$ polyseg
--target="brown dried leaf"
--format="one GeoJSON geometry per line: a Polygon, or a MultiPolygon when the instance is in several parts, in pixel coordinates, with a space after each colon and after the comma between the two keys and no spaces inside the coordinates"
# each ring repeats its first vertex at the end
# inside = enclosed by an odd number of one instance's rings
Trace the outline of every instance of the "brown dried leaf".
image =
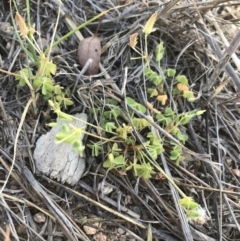
{"type": "Polygon", "coordinates": [[[180,83],[177,84],[177,89],[182,92],[186,90],[189,90],[188,86],[184,84],[180,83]]]}
{"type": "Polygon", "coordinates": [[[153,112],[158,114],[161,113],[161,112],[154,108],[152,104],[148,102],[147,101],[146,105],[149,110],[153,112]]]}
{"type": "Polygon", "coordinates": [[[165,105],[168,98],[167,95],[158,95],[157,98],[158,101],[161,102],[162,105],[165,105]]]}
{"type": "Polygon", "coordinates": [[[137,43],[137,41],[138,33],[135,33],[131,35],[130,38],[129,46],[134,49],[137,43]]]}
{"type": "Polygon", "coordinates": [[[21,15],[17,12],[15,16],[16,22],[19,27],[20,31],[20,32],[23,36],[24,37],[26,38],[29,32],[29,30],[25,22],[25,21],[21,15]]]}
{"type": "Polygon", "coordinates": [[[78,56],[79,62],[81,67],[85,67],[84,66],[88,60],[88,59],[92,59],[92,64],[90,65],[85,73],[85,75],[94,75],[98,73],[100,60],[101,50],[101,46],[100,39],[96,36],[94,34],[94,36],[86,38],[79,43],[78,50],[78,56]]]}

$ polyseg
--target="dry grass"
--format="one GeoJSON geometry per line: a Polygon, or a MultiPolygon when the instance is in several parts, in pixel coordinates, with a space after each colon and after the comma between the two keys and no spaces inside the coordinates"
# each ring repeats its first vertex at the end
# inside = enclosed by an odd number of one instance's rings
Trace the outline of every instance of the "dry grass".
{"type": "MultiPolygon", "coordinates": [[[[65,0],[62,7],[61,20],[58,27],[57,38],[65,34],[77,25],[94,16],[98,13],[115,5],[129,3],[127,6],[110,11],[103,20],[98,33],[102,40],[103,51],[101,56],[102,70],[98,77],[90,80],[79,76],[79,69],[76,52],[79,41],[75,35],[60,44],[52,53],[53,61],[58,65],[58,72],[54,80],[73,92],[75,104],[68,112],[88,111],[92,101],[106,95],[114,95],[118,98],[125,78],[126,84],[123,91],[142,104],[145,99],[145,83],[143,77],[143,67],[140,60],[129,60],[135,55],[128,45],[130,35],[135,32],[140,32],[141,28],[153,12],[157,11],[159,18],[155,25],[157,29],[149,38],[149,53],[152,54],[159,40],[165,41],[166,53],[160,71],[170,67],[188,76],[191,88],[198,98],[194,103],[179,103],[179,112],[199,108],[206,109],[206,114],[202,117],[196,118],[185,128],[189,138],[186,146],[193,152],[185,153],[186,159],[182,166],[177,166],[164,155],[159,161],[165,170],[184,191],[204,207],[211,219],[203,225],[186,222],[182,211],[177,204],[178,194],[165,179],[157,178],[145,181],[137,179],[130,175],[124,177],[113,171],[107,173],[101,166],[101,160],[89,159],[87,173],[74,188],[60,184],[46,177],[37,174],[32,156],[34,145],[39,136],[47,131],[45,124],[52,118],[44,100],[39,100],[37,110],[29,110],[19,136],[15,163],[8,183],[4,182],[12,164],[14,143],[17,130],[30,95],[28,89],[19,87],[13,76],[1,74],[0,89],[0,175],[1,185],[6,185],[0,196],[0,240],[146,240],[148,223],[152,224],[153,240],[175,241],[180,240],[238,240],[240,235],[240,198],[239,166],[240,118],[239,100],[240,80],[239,76],[240,68],[239,53],[240,33],[240,6],[238,0],[189,1],[181,0],[175,5],[169,5],[163,1],[145,1],[65,0]],[[98,188],[100,182],[111,184],[114,191],[108,195],[102,195],[98,188]],[[98,232],[94,235],[86,235],[86,226],[91,227],[98,232]],[[8,228],[12,231],[10,239],[8,228]]],[[[57,16],[57,6],[55,1],[31,1],[31,17],[47,47],[50,43],[57,16]]],[[[14,73],[25,64],[23,55],[9,24],[5,29],[1,23],[0,52],[0,68],[14,73]]],[[[9,5],[3,1],[0,4],[0,22],[9,22],[9,5]]],[[[94,22],[82,31],[78,38],[91,36],[96,30],[98,22],[94,22]]],[[[24,16],[24,0],[19,6],[24,16]]]]}

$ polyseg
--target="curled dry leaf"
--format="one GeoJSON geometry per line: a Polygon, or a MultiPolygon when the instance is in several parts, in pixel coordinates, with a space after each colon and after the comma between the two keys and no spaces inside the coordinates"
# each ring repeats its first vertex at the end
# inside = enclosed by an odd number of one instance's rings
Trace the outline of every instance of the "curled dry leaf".
{"type": "Polygon", "coordinates": [[[154,108],[152,104],[148,102],[147,101],[146,105],[149,110],[153,112],[158,114],[161,113],[161,112],[154,108]]]}
{"type": "Polygon", "coordinates": [[[95,34],[94,36],[86,38],[79,43],[78,50],[78,56],[79,62],[81,67],[85,67],[84,66],[88,60],[88,59],[92,59],[92,64],[90,65],[85,73],[85,75],[94,75],[98,73],[100,60],[101,50],[101,45],[100,40],[95,34]]]}
{"type": "Polygon", "coordinates": [[[135,47],[137,43],[137,41],[138,33],[135,33],[131,35],[130,38],[129,46],[134,49],[135,49],[135,47]]]}
{"type": "Polygon", "coordinates": [[[157,98],[158,101],[161,102],[162,105],[165,105],[168,98],[167,95],[158,95],[157,98]]]}

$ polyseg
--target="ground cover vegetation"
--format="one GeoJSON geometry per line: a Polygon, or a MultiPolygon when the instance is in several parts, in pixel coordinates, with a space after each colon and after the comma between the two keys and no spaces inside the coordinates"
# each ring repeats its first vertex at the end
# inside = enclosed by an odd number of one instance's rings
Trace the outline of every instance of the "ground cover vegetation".
{"type": "Polygon", "coordinates": [[[184,1],[157,2],[145,1],[62,1],[33,3],[27,0],[18,2],[2,3],[2,7],[6,10],[1,21],[1,99],[0,103],[2,131],[1,142],[1,186],[2,237],[6,240],[49,240],[50,236],[54,240],[235,240],[240,234],[237,211],[239,207],[239,158],[238,97],[240,83],[239,76],[240,66],[237,52],[240,39],[238,22],[237,1],[194,2],[190,4],[184,1]],[[86,171],[78,183],[72,187],[43,175],[36,170],[33,153],[37,139],[61,120],[67,121],[56,135],[55,143],[69,145],[72,150],[85,158],[87,163],[86,171]],[[88,116],[84,129],[72,125],[73,113],[85,112],[88,116]]]}

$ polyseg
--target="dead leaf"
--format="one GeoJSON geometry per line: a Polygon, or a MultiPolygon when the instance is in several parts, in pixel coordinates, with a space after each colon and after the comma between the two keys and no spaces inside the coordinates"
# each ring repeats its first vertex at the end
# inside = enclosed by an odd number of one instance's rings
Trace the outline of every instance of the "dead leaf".
{"type": "Polygon", "coordinates": [[[151,15],[151,16],[145,25],[143,29],[143,33],[145,33],[145,35],[148,35],[152,32],[156,30],[154,29],[153,26],[156,20],[157,16],[157,12],[155,12],[155,13],[151,15]]]}
{"type": "Polygon", "coordinates": [[[25,21],[21,15],[17,12],[15,16],[15,19],[18,26],[19,26],[20,32],[23,36],[24,37],[26,38],[29,32],[29,30],[25,22],[25,21]]]}
{"type": "Polygon", "coordinates": [[[168,98],[167,95],[158,95],[157,98],[158,101],[161,102],[162,105],[165,105],[168,98]]]}
{"type": "Polygon", "coordinates": [[[186,90],[189,90],[188,86],[184,84],[180,83],[177,84],[177,89],[182,92],[186,90]]]}
{"type": "Polygon", "coordinates": [[[138,33],[133,33],[135,34],[130,35],[130,39],[129,46],[134,49],[135,49],[135,47],[137,43],[137,41],[138,33]]]}
{"type": "Polygon", "coordinates": [[[149,110],[153,112],[158,114],[161,113],[161,112],[154,108],[152,104],[148,102],[147,101],[146,105],[149,110]]]}
{"type": "Polygon", "coordinates": [[[95,35],[91,36],[93,37],[89,37],[83,40],[79,43],[78,50],[78,56],[79,62],[81,67],[85,67],[84,66],[89,59],[92,59],[92,64],[90,65],[85,73],[85,75],[94,75],[98,73],[100,60],[101,50],[101,46],[100,39],[95,35]]]}

